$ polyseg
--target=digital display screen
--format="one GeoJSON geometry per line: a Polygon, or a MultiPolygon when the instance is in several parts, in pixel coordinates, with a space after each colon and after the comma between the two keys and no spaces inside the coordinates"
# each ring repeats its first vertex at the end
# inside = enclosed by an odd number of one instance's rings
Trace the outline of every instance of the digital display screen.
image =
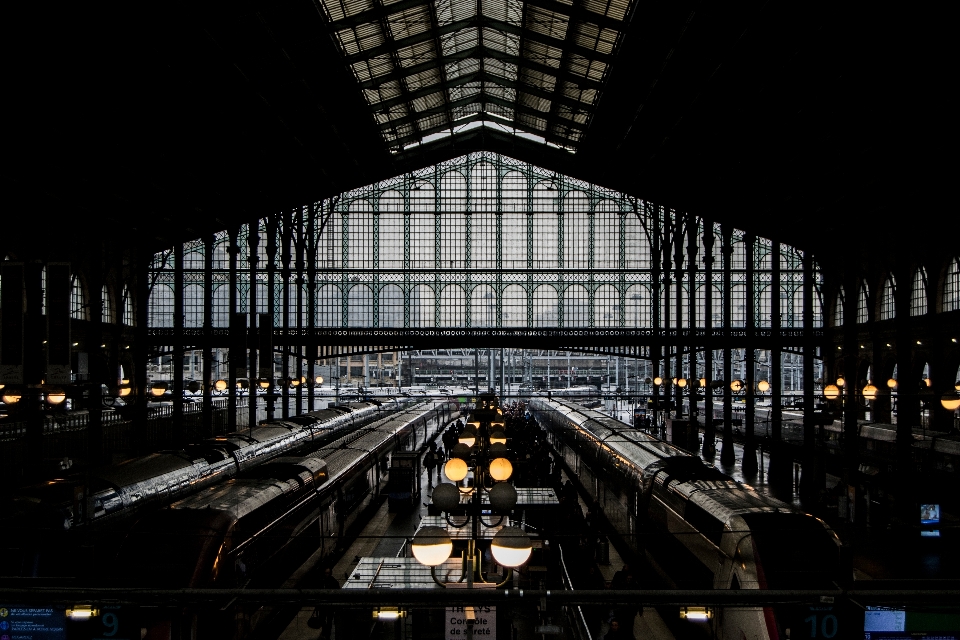
{"type": "Polygon", "coordinates": [[[939,504],[922,504],[920,507],[920,521],[922,525],[938,525],[940,522],[940,508],[939,504]]]}
{"type": "Polygon", "coordinates": [[[905,610],[899,610],[878,608],[866,606],[864,622],[864,632],[905,631],[906,615],[905,610]]]}

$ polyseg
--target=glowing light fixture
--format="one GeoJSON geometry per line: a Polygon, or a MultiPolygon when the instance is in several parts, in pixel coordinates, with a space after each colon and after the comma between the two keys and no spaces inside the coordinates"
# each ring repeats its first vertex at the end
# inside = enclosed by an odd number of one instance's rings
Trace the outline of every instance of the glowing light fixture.
{"type": "Polygon", "coordinates": [[[167,384],[163,382],[159,382],[154,384],[151,388],[151,393],[154,397],[158,397],[163,396],[167,389],[167,384]]]}
{"type": "Polygon", "coordinates": [[[828,399],[833,400],[837,399],[840,395],[840,388],[836,385],[832,384],[825,386],[823,391],[824,395],[828,399]]]}
{"type": "Polygon", "coordinates": [[[412,541],[411,549],[416,559],[425,566],[438,566],[449,558],[453,548],[453,543],[445,529],[435,526],[427,526],[420,529],[412,541]]]}
{"type": "Polygon", "coordinates": [[[943,408],[949,411],[954,411],[960,408],[960,394],[956,390],[950,391],[944,394],[941,399],[941,404],[943,408]]]}
{"type": "Polygon", "coordinates": [[[457,458],[452,458],[444,464],[444,475],[452,482],[458,482],[467,476],[468,469],[467,463],[463,459],[457,458]]]}
{"type": "Polygon", "coordinates": [[[765,392],[769,391],[770,387],[770,386],[769,382],[765,380],[761,380],[757,385],[757,389],[761,392],[765,392]]]}
{"type": "Polygon", "coordinates": [[[224,380],[220,379],[222,380],[217,380],[214,384],[214,388],[218,391],[223,391],[227,389],[228,383],[224,380]]]}
{"type": "Polygon", "coordinates": [[[315,381],[316,385],[320,386],[321,385],[323,384],[323,380],[324,380],[322,376],[316,376],[315,381]]]}
{"type": "Polygon", "coordinates": [[[843,387],[845,384],[845,379],[842,377],[838,377],[836,384],[839,387],[843,387]]]}
{"type": "Polygon", "coordinates": [[[271,381],[265,378],[261,378],[258,382],[260,388],[264,390],[268,389],[271,385],[271,381]]]}
{"type": "Polygon", "coordinates": [[[680,379],[675,379],[675,384],[679,387],[684,389],[687,385],[687,380],[684,378],[678,378],[680,379]]]}
{"type": "Polygon", "coordinates": [[[736,392],[734,393],[741,391],[743,388],[743,384],[742,380],[736,379],[730,383],[730,387],[731,391],[736,392]]]}
{"type": "Polygon", "coordinates": [[[492,433],[490,437],[490,441],[491,445],[499,443],[500,444],[506,444],[507,440],[505,433],[501,430],[497,430],[492,433]]]}
{"type": "Polygon", "coordinates": [[[49,404],[54,405],[58,405],[62,403],[66,400],[66,395],[63,390],[58,388],[49,390],[46,395],[46,400],[49,404]]]}
{"type": "Polygon", "coordinates": [[[509,479],[513,470],[512,465],[508,459],[500,457],[491,461],[489,470],[492,478],[499,482],[509,479]]]}
{"type": "Polygon", "coordinates": [[[659,386],[663,384],[663,378],[659,376],[658,376],[653,379],[653,384],[659,386]]]}
{"type": "Polygon", "coordinates": [[[528,560],[532,552],[532,544],[526,533],[516,527],[506,526],[501,529],[494,537],[491,543],[491,551],[496,561],[502,566],[510,568],[515,568],[520,566],[528,560]]]}
{"type": "Polygon", "coordinates": [[[863,388],[862,394],[865,400],[872,401],[876,399],[878,392],[878,388],[874,385],[869,383],[863,388]]]}
{"type": "Polygon", "coordinates": [[[19,390],[12,389],[8,389],[2,394],[2,399],[5,404],[15,404],[20,401],[22,396],[19,390]]]}
{"type": "Polygon", "coordinates": [[[887,384],[888,388],[892,389],[896,389],[898,385],[897,384],[897,380],[893,378],[889,378],[886,384],[887,384]]]}
{"type": "Polygon", "coordinates": [[[709,609],[705,607],[684,607],[681,611],[681,618],[691,621],[698,622],[703,622],[708,621],[711,617],[711,613],[709,609]]]}
{"type": "Polygon", "coordinates": [[[84,620],[99,616],[99,611],[90,605],[76,605],[72,608],[66,610],[66,616],[73,620],[84,620]]]}

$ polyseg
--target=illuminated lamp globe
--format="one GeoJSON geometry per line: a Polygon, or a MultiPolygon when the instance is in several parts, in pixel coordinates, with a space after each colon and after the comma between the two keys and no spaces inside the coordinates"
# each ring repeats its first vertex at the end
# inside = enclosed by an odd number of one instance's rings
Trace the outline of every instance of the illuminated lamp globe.
{"type": "Polygon", "coordinates": [[[675,382],[677,386],[681,388],[685,388],[687,385],[687,380],[684,378],[680,378],[675,380],[675,382]]]}
{"type": "Polygon", "coordinates": [[[653,379],[653,384],[657,386],[658,386],[662,385],[663,381],[662,377],[658,376],[653,379]]]}
{"type": "Polygon", "coordinates": [[[434,489],[432,496],[433,505],[442,511],[447,512],[452,511],[460,506],[460,491],[454,484],[448,483],[439,483],[434,489]]]}
{"type": "Polygon", "coordinates": [[[62,403],[66,400],[66,396],[65,392],[61,389],[53,389],[48,391],[46,395],[46,400],[49,404],[54,405],[58,405],[62,403]]]}
{"type": "Polygon", "coordinates": [[[495,511],[503,513],[512,511],[516,505],[518,500],[518,496],[516,488],[512,484],[505,482],[501,482],[494,485],[488,493],[490,504],[495,511]]]}
{"type": "Polygon", "coordinates": [[[318,386],[322,385],[324,380],[322,376],[316,376],[315,379],[315,384],[318,386]]]}
{"type": "Polygon", "coordinates": [[[730,384],[730,389],[734,392],[739,392],[743,387],[743,382],[738,379],[734,379],[730,384]]]}
{"type": "Polygon", "coordinates": [[[840,395],[840,388],[836,385],[831,384],[825,386],[823,391],[824,395],[827,399],[833,400],[837,399],[840,395]]]}
{"type": "Polygon", "coordinates": [[[836,386],[841,387],[845,386],[845,379],[842,377],[838,377],[837,381],[836,382],[836,386]]]}
{"type": "Polygon", "coordinates": [[[960,408],[960,394],[955,390],[953,391],[949,391],[942,396],[941,401],[943,408],[949,411],[954,411],[960,408]]]}
{"type": "Polygon", "coordinates": [[[770,389],[770,385],[768,381],[764,380],[762,380],[757,384],[757,389],[761,392],[766,392],[770,389]]]}
{"type": "Polygon", "coordinates": [[[955,384],[955,389],[956,391],[960,391],[960,381],[957,381],[955,384]]]}
{"type": "Polygon", "coordinates": [[[863,389],[862,394],[865,400],[872,401],[876,399],[878,393],[878,389],[875,385],[868,383],[863,389]]]}
{"type": "Polygon", "coordinates": [[[468,471],[468,467],[466,463],[462,458],[454,457],[447,461],[444,466],[444,474],[451,482],[459,482],[465,478],[468,471]]]}
{"type": "Polygon", "coordinates": [[[290,386],[294,387],[295,388],[299,386],[301,382],[299,378],[291,378],[289,381],[290,386]]]}
{"type": "Polygon", "coordinates": [[[258,380],[258,384],[260,388],[265,390],[269,388],[271,384],[269,380],[265,378],[262,378],[258,380]]]}
{"type": "Polygon", "coordinates": [[[436,526],[425,526],[417,533],[412,541],[411,548],[415,558],[422,564],[426,566],[437,566],[443,563],[450,557],[453,547],[452,540],[443,528],[436,526]]]}
{"type": "Polygon", "coordinates": [[[929,387],[927,388],[931,387],[931,385],[932,383],[930,378],[925,378],[923,381],[922,386],[929,387]]]}
{"type": "Polygon", "coordinates": [[[2,399],[5,404],[15,404],[20,401],[21,397],[21,392],[17,390],[13,389],[8,389],[2,394],[2,399]]]}
{"type": "Polygon", "coordinates": [[[225,380],[219,379],[221,380],[217,380],[214,384],[214,388],[218,391],[223,391],[227,389],[228,384],[225,380]]]}
{"type": "Polygon", "coordinates": [[[506,444],[507,438],[503,430],[496,430],[491,434],[490,439],[490,444],[506,444]]]}
{"type": "Polygon", "coordinates": [[[477,432],[470,428],[465,428],[458,437],[458,443],[462,444],[468,447],[473,447],[476,442],[477,438],[477,432]]]}
{"type": "Polygon", "coordinates": [[[491,477],[496,481],[501,482],[509,479],[512,474],[513,469],[512,465],[508,459],[501,457],[491,461],[489,469],[491,477]]]}
{"type": "Polygon", "coordinates": [[[515,527],[508,526],[501,529],[494,537],[491,544],[491,551],[497,563],[504,567],[513,568],[521,566],[529,559],[532,552],[532,544],[526,533],[515,527]]]}
{"type": "Polygon", "coordinates": [[[163,396],[167,388],[167,383],[156,383],[152,386],[151,390],[151,394],[156,397],[163,396]]]}
{"type": "Polygon", "coordinates": [[[302,384],[306,384],[307,380],[306,376],[301,376],[299,382],[302,384]]]}
{"type": "Polygon", "coordinates": [[[886,384],[887,384],[888,388],[892,389],[896,389],[898,385],[897,380],[893,378],[889,378],[886,384]]]}
{"type": "Polygon", "coordinates": [[[119,387],[118,392],[119,397],[126,397],[130,395],[132,390],[128,382],[119,387]]]}
{"type": "Polygon", "coordinates": [[[706,388],[708,384],[708,380],[704,377],[699,379],[699,386],[702,388],[706,388]]]}

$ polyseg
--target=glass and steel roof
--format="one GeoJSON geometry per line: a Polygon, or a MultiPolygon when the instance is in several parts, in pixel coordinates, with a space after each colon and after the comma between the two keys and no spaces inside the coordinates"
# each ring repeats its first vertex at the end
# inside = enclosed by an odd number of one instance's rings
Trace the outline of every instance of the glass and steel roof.
{"type": "Polygon", "coordinates": [[[513,132],[574,151],[588,126],[633,4],[632,0],[320,0],[329,25],[390,149],[395,151],[481,124],[513,132]]]}

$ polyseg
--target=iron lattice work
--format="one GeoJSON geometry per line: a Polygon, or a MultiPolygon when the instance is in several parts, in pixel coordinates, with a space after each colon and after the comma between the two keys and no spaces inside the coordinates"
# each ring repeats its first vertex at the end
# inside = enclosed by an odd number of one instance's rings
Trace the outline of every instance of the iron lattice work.
{"type": "Polygon", "coordinates": [[[323,14],[348,68],[352,71],[386,142],[393,151],[481,123],[514,131],[546,143],[573,150],[587,129],[628,22],[634,2],[627,0],[548,2],[544,0],[404,0],[396,3],[379,0],[320,0],[323,14]]]}
{"type": "MultiPolygon", "coordinates": [[[[231,286],[234,282],[235,313],[273,313],[273,327],[290,330],[385,329],[393,337],[398,329],[621,329],[684,332],[754,330],[760,332],[823,327],[819,270],[804,278],[804,254],[794,248],[719,225],[491,153],[475,153],[273,217],[183,245],[184,328],[228,328],[231,312],[231,286]],[[813,317],[804,318],[803,294],[807,286],[813,286],[813,317]],[[201,301],[205,287],[213,287],[208,326],[201,301]],[[231,251],[236,253],[236,269],[231,271],[231,251]]],[[[151,272],[151,327],[173,327],[174,268],[168,252],[158,254],[151,272]]]]}

